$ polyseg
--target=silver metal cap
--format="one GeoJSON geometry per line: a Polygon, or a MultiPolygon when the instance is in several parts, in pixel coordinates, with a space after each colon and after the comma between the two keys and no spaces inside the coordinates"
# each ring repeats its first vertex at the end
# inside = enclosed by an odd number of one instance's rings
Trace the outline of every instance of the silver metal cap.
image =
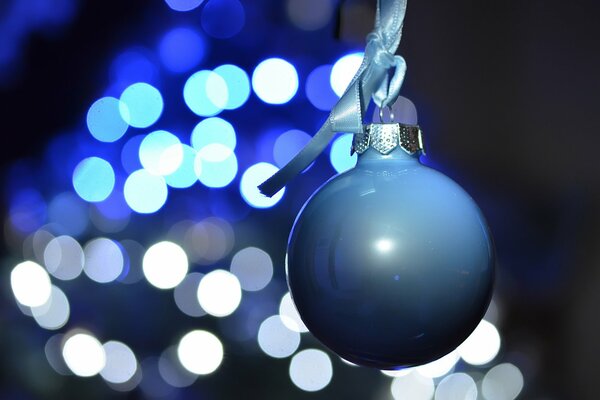
{"type": "Polygon", "coordinates": [[[385,156],[398,147],[402,148],[405,152],[411,155],[420,152],[425,152],[422,137],[422,133],[418,125],[406,125],[398,123],[374,123],[365,126],[364,132],[354,135],[351,154],[357,153],[362,155],[368,148],[372,148],[385,156]]]}

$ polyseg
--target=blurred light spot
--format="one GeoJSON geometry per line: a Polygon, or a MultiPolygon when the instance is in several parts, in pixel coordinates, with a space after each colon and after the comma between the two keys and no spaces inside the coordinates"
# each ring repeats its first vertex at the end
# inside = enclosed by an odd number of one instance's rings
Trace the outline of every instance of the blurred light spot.
{"type": "Polygon", "coordinates": [[[191,256],[194,262],[200,264],[212,264],[226,256],[230,252],[234,245],[235,237],[233,229],[227,221],[219,218],[210,217],[194,224],[185,231],[183,241],[185,248],[191,256]]]}
{"type": "Polygon", "coordinates": [[[213,118],[207,118],[198,123],[194,129],[191,136],[191,145],[195,150],[200,151],[205,147],[212,144],[221,144],[231,150],[234,150],[237,142],[235,128],[227,121],[217,117],[213,118]]]}
{"type": "Polygon", "coordinates": [[[61,289],[53,285],[51,286],[51,294],[46,303],[38,307],[32,307],[32,315],[33,317],[40,327],[50,330],[56,330],[62,328],[68,321],[70,314],[70,306],[67,297],[61,289]]]}
{"type": "Polygon", "coordinates": [[[166,4],[172,9],[176,11],[185,12],[190,11],[196,8],[204,2],[204,0],[165,0],[166,4]]]}
{"type": "Polygon", "coordinates": [[[312,31],[320,29],[326,26],[331,19],[333,14],[334,8],[333,0],[287,0],[287,13],[288,17],[293,24],[299,28],[308,31],[312,31]]]}
{"type": "Polygon", "coordinates": [[[303,131],[297,130],[291,130],[281,134],[276,140],[273,149],[273,157],[277,166],[281,168],[289,162],[300,150],[304,148],[306,144],[310,141],[312,137],[303,131]]]}
{"type": "Polygon", "coordinates": [[[87,114],[87,125],[89,130],[93,137],[102,142],[114,142],[120,139],[125,133],[130,125],[125,121],[129,120],[129,113],[125,105],[120,105],[120,100],[113,97],[103,97],[92,104],[87,114]],[[123,111],[126,116],[125,120],[121,115],[120,107],[123,107],[123,111]]]}
{"type": "Polygon", "coordinates": [[[62,344],[64,336],[63,334],[56,334],[49,338],[44,347],[44,352],[48,361],[50,365],[55,371],[61,375],[72,375],[66,364],[62,356],[62,344]]]}
{"type": "Polygon", "coordinates": [[[207,44],[203,37],[194,29],[189,27],[179,27],[171,30],[164,35],[158,46],[158,52],[162,62],[169,71],[176,73],[180,73],[185,72],[197,66],[205,57],[207,50],[207,44]]]}
{"type": "Polygon", "coordinates": [[[88,227],[89,221],[87,213],[88,208],[88,204],[83,201],[73,193],[69,192],[64,192],[53,198],[48,207],[48,221],[57,225],[57,230],[61,233],[73,236],[78,236],[85,232],[88,227]]]}
{"type": "Polygon", "coordinates": [[[192,385],[197,380],[198,375],[193,374],[184,368],[179,361],[177,354],[177,346],[172,346],[164,351],[159,360],[158,365],[158,369],[161,376],[169,385],[178,388],[183,388],[192,385]]]}
{"type": "Polygon", "coordinates": [[[132,173],[127,179],[124,186],[124,196],[127,203],[133,211],[144,214],[149,214],[158,211],[166,202],[168,195],[168,189],[164,177],[154,175],[143,169],[132,173]]]}
{"type": "MultiPolygon", "coordinates": [[[[120,90],[136,82],[155,82],[158,75],[158,69],[153,59],[153,53],[144,48],[134,48],[125,51],[119,55],[111,65],[111,77],[115,86],[120,90]]],[[[123,118],[126,122],[129,120],[123,118]]]]}
{"type": "Polygon", "coordinates": [[[452,371],[454,367],[460,358],[459,354],[455,351],[454,351],[440,358],[429,363],[415,368],[417,372],[424,376],[433,378],[437,378],[445,375],[452,371]]]}
{"type": "Polygon", "coordinates": [[[195,330],[186,334],[180,341],[177,350],[178,357],[184,368],[193,373],[199,375],[205,375],[214,372],[221,364],[223,357],[223,347],[221,342],[216,336],[209,332],[201,330],[195,330]]]}
{"type": "Polygon", "coordinates": [[[198,287],[197,295],[200,306],[209,314],[218,317],[224,317],[233,313],[238,307],[240,303],[242,295],[240,283],[236,276],[225,270],[214,270],[203,277],[198,287]]]}
{"type": "Polygon", "coordinates": [[[300,334],[287,328],[282,321],[281,317],[277,315],[268,318],[260,325],[258,333],[258,344],[265,354],[275,358],[283,358],[291,356],[298,348],[300,343],[300,334]]]}
{"type": "Polygon", "coordinates": [[[48,272],[58,279],[65,280],[71,280],[77,278],[82,272],[84,264],[84,253],[79,243],[74,238],[64,235],[54,238],[49,242],[44,251],[44,263],[48,272]]]}
{"type": "Polygon", "coordinates": [[[122,251],[119,245],[112,240],[105,238],[98,238],[87,243],[84,249],[85,260],[84,271],[89,278],[99,283],[107,283],[116,280],[122,273],[124,265],[124,259],[122,251]]]}
{"type": "Polygon", "coordinates": [[[290,101],[294,97],[297,92],[299,83],[298,75],[294,66],[285,60],[278,58],[270,58],[260,63],[255,69],[252,78],[252,85],[255,92],[260,99],[266,103],[271,104],[284,104],[290,101]]]}
{"type": "Polygon", "coordinates": [[[234,179],[238,171],[238,164],[236,155],[231,149],[221,144],[212,144],[205,147],[197,153],[194,165],[194,169],[199,181],[206,186],[212,188],[222,188],[230,184],[234,179]]]}
{"type": "Polygon", "coordinates": [[[47,214],[47,207],[42,195],[36,190],[30,189],[26,189],[17,192],[11,199],[9,213],[9,218],[12,226],[22,233],[27,233],[32,232],[39,228],[45,221],[47,214]]]}
{"type": "Polygon", "coordinates": [[[155,244],[148,249],[145,254],[143,260],[143,271],[146,278],[152,285],[160,289],[171,289],[178,285],[186,276],[188,269],[188,260],[186,254],[182,248],[176,244],[168,241],[164,241],[155,244]]]}
{"type": "Polygon", "coordinates": [[[331,87],[330,80],[332,69],[332,65],[324,65],[318,67],[310,73],[307,79],[305,89],[307,97],[313,106],[322,111],[330,111],[337,102],[339,97],[333,90],[331,87]]]}
{"type": "Polygon", "coordinates": [[[137,170],[143,168],[139,159],[139,149],[143,139],[147,136],[143,135],[136,135],[131,138],[126,142],[121,151],[121,163],[126,172],[130,174],[137,170]]]}
{"type": "Polygon", "coordinates": [[[517,398],[523,389],[524,383],[524,378],[519,368],[512,364],[508,363],[504,363],[496,366],[489,370],[482,381],[482,393],[486,400],[513,400],[517,398]]]}
{"type": "Polygon", "coordinates": [[[183,151],[180,140],[174,135],[166,131],[161,130],[150,133],[146,136],[140,144],[139,155],[142,166],[149,172],[155,175],[169,175],[177,170],[183,161],[183,151]]]}
{"type": "Polygon", "coordinates": [[[108,382],[119,384],[124,383],[133,378],[138,368],[137,360],[132,350],[126,344],[116,341],[111,341],[104,343],[103,348],[106,355],[106,362],[104,368],[100,371],[100,375],[108,382]]]}
{"type": "Polygon", "coordinates": [[[43,305],[47,302],[51,295],[51,286],[50,279],[46,271],[39,265],[31,261],[25,261],[15,266],[11,272],[11,287],[14,295],[18,302],[25,306],[34,307],[43,305]]]}
{"type": "Polygon", "coordinates": [[[229,99],[228,87],[226,81],[218,74],[212,71],[202,70],[194,74],[186,81],[183,93],[185,102],[192,112],[200,116],[208,117],[216,115],[222,111],[227,106],[229,99]]]}
{"type": "Polygon", "coordinates": [[[338,173],[342,173],[354,167],[357,162],[357,154],[352,155],[350,154],[352,145],[353,138],[353,134],[343,134],[336,139],[331,146],[330,159],[331,164],[338,173]]]}
{"type": "Polygon", "coordinates": [[[344,93],[359,69],[363,59],[364,53],[360,52],[347,55],[339,59],[334,65],[331,72],[330,80],[330,84],[333,90],[338,97],[341,97],[344,93]]]}
{"type": "Polygon", "coordinates": [[[84,200],[91,202],[99,202],[105,200],[111,193],[115,184],[115,175],[112,166],[104,159],[96,157],[90,157],[81,161],[76,167],[73,173],[73,186],[78,195],[84,200]]]}
{"type": "Polygon", "coordinates": [[[237,252],[231,261],[230,270],[239,280],[242,288],[247,291],[259,291],[268,285],[273,276],[273,264],[271,258],[267,252],[255,247],[248,247],[237,252]]]}
{"type": "Polygon", "coordinates": [[[90,377],[99,373],[104,367],[106,363],[106,355],[102,344],[94,337],[85,333],[77,333],[66,340],[63,346],[62,354],[65,361],[70,370],[76,375],[83,377],[90,377]]]}
{"type": "Polygon", "coordinates": [[[36,231],[33,237],[32,243],[33,249],[34,257],[37,262],[45,265],[44,258],[44,253],[47,245],[56,237],[44,229],[39,229],[41,230],[36,231]]]}
{"type": "Polygon", "coordinates": [[[478,395],[477,385],[476,384],[472,377],[464,373],[455,373],[457,374],[452,374],[446,377],[439,383],[435,392],[435,400],[476,400],[478,395]]]}
{"type": "Polygon", "coordinates": [[[472,365],[483,365],[492,361],[499,352],[501,343],[500,335],[496,327],[492,324],[484,320],[482,320],[472,334],[466,339],[464,343],[459,346],[458,351],[462,359],[466,362],[472,365]]]}
{"type": "Polygon", "coordinates": [[[130,126],[138,128],[147,128],[156,122],[162,114],[164,104],[161,94],[156,88],[146,83],[140,82],[129,86],[123,92],[120,98],[120,112],[122,117],[130,126]]]}
{"type": "Polygon", "coordinates": [[[131,210],[128,206],[121,190],[115,189],[105,201],[97,203],[90,209],[90,219],[99,230],[106,233],[113,233],[121,231],[127,226],[130,220],[131,210]]]}
{"type": "Polygon", "coordinates": [[[285,325],[290,329],[297,332],[303,333],[308,331],[308,329],[303,322],[297,310],[289,292],[282,297],[280,302],[279,309],[279,313],[285,325]]]}
{"type": "Polygon", "coordinates": [[[245,104],[250,95],[250,82],[247,73],[242,69],[234,65],[228,64],[217,67],[214,72],[223,78],[227,85],[229,97],[226,106],[225,104],[225,109],[232,110],[239,108],[245,104]]]}
{"type": "Polygon", "coordinates": [[[423,376],[412,370],[408,375],[399,376],[394,378],[391,385],[391,391],[392,395],[395,400],[432,400],[434,393],[434,383],[432,379],[423,376]]]}
{"type": "Polygon", "coordinates": [[[174,297],[177,307],[185,314],[192,317],[200,317],[207,314],[205,310],[200,305],[197,295],[199,284],[204,275],[205,274],[195,272],[187,275],[181,283],[174,289],[174,297]]]}
{"type": "Polygon", "coordinates": [[[245,11],[242,3],[238,0],[210,0],[205,6],[202,11],[201,23],[205,31],[211,36],[215,38],[222,39],[231,38],[242,30],[245,23],[245,11]]]}
{"type": "Polygon", "coordinates": [[[297,387],[305,391],[312,392],[321,390],[329,384],[333,375],[333,369],[331,361],[328,355],[323,351],[315,349],[307,349],[298,353],[292,358],[289,369],[289,374],[292,381],[297,387]]]}
{"type": "Polygon", "coordinates": [[[198,179],[194,169],[194,165],[197,151],[188,145],[178,145],[182,152],[182,160],[178,168],[172,173],[166,176],[165,179],[167,184],[172,187],[181,189],[192,187],[198,179]]]}
{"type": "Polygon", "coordinates": [[[123,272],[117,281],[127,284],[131,284],[139,282],[143,277],[142,264],[143,256],[145,253],[144,247],[134,240],[126,240],[128,239],[120,241],[124,257],[124,267],[123,272]]]}
{"type": "Polygon", "coordinates": [[[279,170],[276,166],[268,163],[261,162],[250,167],[243,173],[240,183],[240,191],[242,196],[246,203],[252,207],[261,209],[273,207],[275,205],[282,199],[285,192],[285,188],[283,188],[272,197],[268,197],[264,195],[259,191],[258,186],[274,174],[279,170]]]}

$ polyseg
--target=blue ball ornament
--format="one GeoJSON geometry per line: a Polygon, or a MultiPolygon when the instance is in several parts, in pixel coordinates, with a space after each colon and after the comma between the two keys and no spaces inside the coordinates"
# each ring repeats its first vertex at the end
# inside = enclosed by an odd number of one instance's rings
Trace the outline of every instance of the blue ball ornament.
{"type": "Polygon", "coordinates": [[[489,304],[494,280],[494,249],[490,233],[482,213],[471,197],[455,182],[443,174],[420,163],[418,150],[411,154],[399,146],[385,154],[368,145],[358,159],[356,167],[331,179],[319,188],[306,203],[296,220],[289,239],[286,264],[287,279],[291,294],[302,320],[317,339],[346,360],[360,365],[389,370],[424,364],[437,359],[454,350],[471,334],[482,318],[489,304]]]}

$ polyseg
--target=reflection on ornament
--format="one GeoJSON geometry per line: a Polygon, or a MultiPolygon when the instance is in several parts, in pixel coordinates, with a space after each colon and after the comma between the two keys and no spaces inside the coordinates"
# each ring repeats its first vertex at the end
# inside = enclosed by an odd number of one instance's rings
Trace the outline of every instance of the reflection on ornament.
{"type": "Polygon", "coordinates": [[[294,224],[288,245],[287,274],[292,297],[305,324],[318,339],[345,359],[357,364],[384,369],[394,369],[427,363],[450,353],[466,339],[482,318],[490,301],[494,272],[494,250],[485,220],[474,201],[459,185],[444,175],[421,164],[413,140],[403,141],[403,132],[418,132],[417,128],[398,124],[372,124],[367,131],[368,138],[355,138],[355,149],[366,143],[356,167],[329,180],[308,200],[294,224]]]}

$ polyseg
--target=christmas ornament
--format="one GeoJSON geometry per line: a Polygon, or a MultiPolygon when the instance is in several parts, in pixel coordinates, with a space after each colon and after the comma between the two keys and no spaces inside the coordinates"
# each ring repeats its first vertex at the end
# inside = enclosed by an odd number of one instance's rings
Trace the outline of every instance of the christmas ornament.
{"type": "Polygon", "coordinates": [[[380,109],[392,106],[397,99],[406,69],[403,58],[394,55],[399,42],[407,2],[396,0],[379,0],[375,31],[369,35],[364,61],[348,90],[333,109],[329,119],[309,144],[286,166],[260,187],[264,194],[272,195],[309,164],[324,148],[337,131],[355,133],[352,151],[359,153],[356,167],[331,179],[318,189],[306,203],[296,220],[289,239],[286,268],[289,287],[300,316],[313,335],[343,358],[356,364],[384,369],[395,369],[427,363],[452,351],[466,339],[479,323],[489,303],[493,284],[494,254],[490,234],[483,216],[471,197],[450,178],[419,163],[423,142],[419,127],[395,123],[375,123],[364,126],[362,120],[371,96],[380,109]],[[395,73],[388,80],[388,70],[395,73]]]}

